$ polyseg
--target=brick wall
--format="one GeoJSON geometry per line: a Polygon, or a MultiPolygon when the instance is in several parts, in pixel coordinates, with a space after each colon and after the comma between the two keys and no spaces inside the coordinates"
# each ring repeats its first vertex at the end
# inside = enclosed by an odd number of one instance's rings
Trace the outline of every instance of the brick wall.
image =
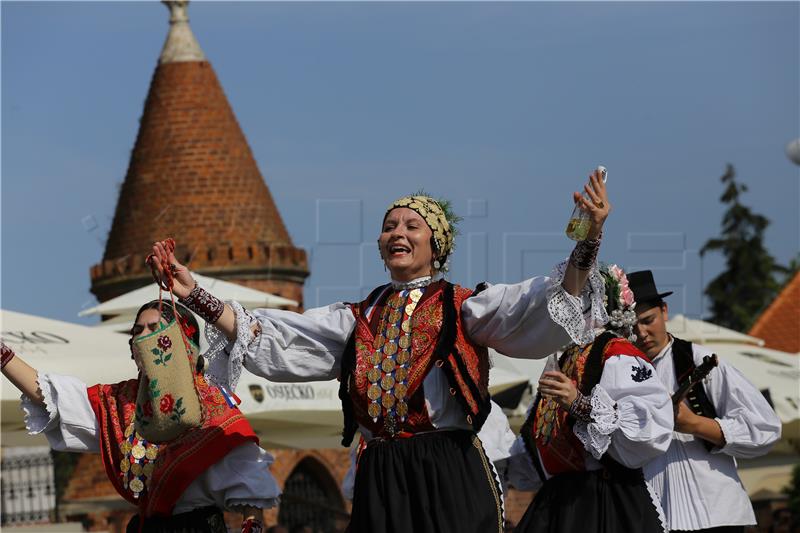
{"type": "Polygon", "coordinates": [[[142,262],[154,240],[173,235],[178,240],[181,261],[189,260],[191,269],[211,275],[216,271],[245,279],[270,281],[266,285],[285,296],[301,301],[302,282],[308,274],[305,252],[294,247],[269,190],[259,170],[249,146],[211,65],[206,61],[170,63],[158,66],[153,76],[128,169],[120,194],[102,262],[92,268],[92,292],[102,301],[149,283],[149,277],[142,262]]]}

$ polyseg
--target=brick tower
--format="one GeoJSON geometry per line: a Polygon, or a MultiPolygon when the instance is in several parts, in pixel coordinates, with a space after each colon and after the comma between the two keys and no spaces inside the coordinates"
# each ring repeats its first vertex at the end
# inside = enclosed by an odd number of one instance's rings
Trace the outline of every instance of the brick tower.
{"type": "Polygon", "coordinates": [[[164,2],[170,10],[170,30],[151,81],[137,137],[120,195],[102,261],[91,268],[92,292],[101,302],[152,282],[144,260],[154,241],[171,235],[178,243],[177,257],[194,271],[296,300],[302,305],[303,282],[309,273],[305,251],[294,246],[251,152],[250,148],[211,65],[206,59],[188,24],[186,0],[164,2]]]}

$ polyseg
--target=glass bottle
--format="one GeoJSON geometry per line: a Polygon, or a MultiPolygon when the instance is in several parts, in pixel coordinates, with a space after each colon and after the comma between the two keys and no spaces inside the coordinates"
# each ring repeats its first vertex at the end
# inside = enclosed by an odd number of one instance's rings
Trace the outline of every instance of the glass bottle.
{"type": "MultiPolygon", "coordinates": [[[[576,203],[573,211],[566,228],[566,234],[571,240],[580,241],[586,240],[591,226],[591,221],[589,213],[582,208],[580,203],[576,203]]],[[[601,175],[604,184],[607,179],[607,169],[603,166],[598,166],[597,170],[601,175]]],[[[588,200],[587,194],[585,192],[581,195],[588,200]]]]}

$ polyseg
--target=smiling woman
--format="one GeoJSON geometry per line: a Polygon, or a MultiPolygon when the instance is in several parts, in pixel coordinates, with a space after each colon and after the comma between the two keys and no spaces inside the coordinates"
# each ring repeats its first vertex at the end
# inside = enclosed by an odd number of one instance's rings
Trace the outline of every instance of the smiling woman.
{"type": "Polygon", "coordinates": [[[572,195],[593,221],[588,240],[578,243],[569,260],[559,265],[553,278],[537,277],[515,284],[481,285],[473,291],[444,280],[448,259],[453,250],[457,220],[446,203],[418,193],[394,201],[385,212],[378,240],[380,255],[392,279],[358,303],[338,303],[301,314],[273,309],[244,310],[236,301],[224,304],[197,285],[187,269],[176,260],[169,240],[154,244],[160,275],[174,278],[173,290],[184,303],[225,334],[213,336],[228,343],[210,348],[229,354],[229,372],[235,376],[243,367],[272,381],[287,382],[339,379],[344,420],[343,445],[349,446],[358,430],[367,444],[358,457],[350,531],[391,532],[501,532],[504,528],[500,485],[477,435],[490,411],[488,346],[512,357],[541,358],[570,342],[585,342],[593,336],[593,321],[607,322],[602,300],[602,281],[595,265],[601,231],[610,209],[605,185],[595,171],[585,188],[586,195],[572,195]]]}

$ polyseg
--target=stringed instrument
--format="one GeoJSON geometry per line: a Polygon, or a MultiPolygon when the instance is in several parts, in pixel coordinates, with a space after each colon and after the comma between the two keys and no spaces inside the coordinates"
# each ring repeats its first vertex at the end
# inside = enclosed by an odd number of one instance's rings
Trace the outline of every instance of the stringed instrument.
{"type": "Polygon", "coordinates": [[[697,366],[685,377],[681,379],[678,387],[672,396],[673,405],[678,405],[687,395],[692,387],[704,379],[710,372],[714,368],[718,366],[718,359],[716,353],[709,356],[704,356],[701,364],[697,366]]]}

